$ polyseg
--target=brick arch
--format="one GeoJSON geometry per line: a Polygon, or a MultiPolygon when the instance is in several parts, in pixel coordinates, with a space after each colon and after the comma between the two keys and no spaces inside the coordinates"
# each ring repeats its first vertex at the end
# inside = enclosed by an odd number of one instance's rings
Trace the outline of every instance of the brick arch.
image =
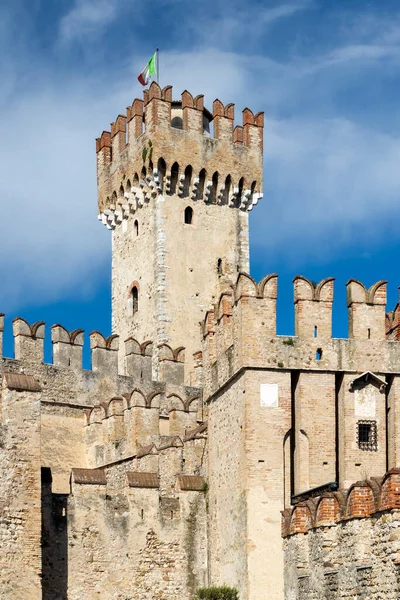
{"type": "Polygon", "coordinates": [[[340,508],[339,503],[335,496],[327,493],[319,498],[316,508],[315,522],[315,526],[328,525],[332,525],[339,521],[340,517],[340,508]]]}
{"type": "Polygon", "coordinates": [[[363,517],[368,516],[376,512],[377,508],[372,487],[368,481],[358,482],[350,487],[348,492],[346,506],[346,515],[348,518],[355,517],[363,517]]]}

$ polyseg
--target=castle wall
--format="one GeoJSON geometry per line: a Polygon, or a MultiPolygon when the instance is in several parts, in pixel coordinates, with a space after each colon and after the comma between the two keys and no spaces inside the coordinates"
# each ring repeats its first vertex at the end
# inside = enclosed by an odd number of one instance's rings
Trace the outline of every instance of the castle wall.
{"type": "Polygon", "coordinates": [[[285,511],[282,522],[284,541],[285,563],[285,596],[287,600],[352,598],[393,599],[400,597],[400,546],[399,525],[400,521],[399,504],[399,470],[395,469],[387,473],[385,477],[354,484],[349,489],[338,492],[329,492],[296,505],[291,511],[285,511]]]}
{"type": "MultiPolygon", "coordinates": [[[[112,233],[112,332],[118,334],[123,342],[130,336],[143,341],[149,340],[153,341],[157,340],[153,317],[156,312],[156,266],[159,258],[156,252],[156,207],[154,201],[144,203],[141,209],[128,219],[124,220],[122,225],[114,229],[112,233]],[[138,313],[134,314],[131,293],[131,285],[138,285],[138,313]],[[138,225],[138,236],[136,232],[136,221],[138,225]]],[[[120,346],[120,364],[123,365],[125,361],[123,344],[120,346]]]]}
{"type": "Polygon", "coordinates": [[[209,494],[210,578],[213,585],[230,585],[238,588],[243,599],[247,597],[247,531],[246,484],[245,429],[245,405],[243,401],[245,386],[244,378],[239,378],[227,386],[222,395],[209,404],[209,427],[208,432],[209,450],[209,469],[208,474],[209,494]]]}
{"type": "Polygon", "coordinates": [[[295,472],[294,487],[294,493],[297,494],[332,481],[336,481],[336,446],[335,403],[335,373],[317,372],[300,372],[296,386],[294,407],[295,435],[294,468],[295,472]]]}
{"type": "Polygon", "coordinates": [[[0,585],[0,599],[20,598],[24,600],[38,600],[42,598],[41,589],[41,486],[40,427],[40,402],[41,396],[40,387],[33,378],[18,374],[5,376],[1,392],[0,443],[0,585]]]}
{"type": "MultiPolygon", "coordinates": [[[[243,125],[233,129],[234,108],[232,104],[225,106],[218,100],[214,102],[212,115],[205,110],[202,95],[194,98],[186,90],[182,95],[179,111],[172,101],[172,88],[168,86],[162,90],[154,82],[141,100],[135,100],[125,116],[119,115],[111,127],[111,133],[104,132],[97,142],[99,217],[106,226],[113,230],[113,330],[124,340],[130,336],[154,340],[154,357],[158,354],[158,345],[165,343],[178,348],[183,341],[186,349],[185,382],[192,386],[195,380],[193,353],[199,350],[198,324],[220,291],[232,283],[238,271],[249,270],[248,213],[262,196],[262,145],[263,113],[254,114],[248,109],[243,110],[243,125]],[[137,301],[130,296],[134,285],[138,293],[138,311],[131,311],[137,301]],[[213,139],[203,124],[211,119],[214,123],[213,139]],[[177,128],[171,125],[178,115],[182,115],[181,126],[177,128]],[[187,210],[193,211],[189,218],[186,214],[187,210]]],[[[162,380],[163,376],[155,359],[152,373],[155,379],[162,380]]]]}
{"type": "Polygon", "coordinates": [[[156,598],[171,600],[191,600],[196,588],[206,584],[207,559],[206,501],[204,491],[190,484],[194,477],[188,476],[189,485],[177,478],[177,464],[182,462],[182,447],[171,448],[161,452],[157,458],[155,471],[150,473],[140,470],[145,466],[131,461],[109,467],[103,471],[91,470],[74,472],[68,507],[69,570],[68,595],[69,600],[92,600],[100,595],[124,600],[129,596],[133,600],[152,600],[156,598]]]}

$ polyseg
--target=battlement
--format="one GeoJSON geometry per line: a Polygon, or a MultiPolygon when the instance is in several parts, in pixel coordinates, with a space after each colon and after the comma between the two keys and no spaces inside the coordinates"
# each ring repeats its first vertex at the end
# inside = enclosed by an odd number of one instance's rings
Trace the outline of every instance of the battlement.
{"type": "Polygon", "coordinates": [[[170,447],[181,447],[187,442],[204,438],[206,427],[203,423],[202,399],[198,392],[189,389],[190,394],[183,395],[184,390],[168,385],[166,389],[158,388],[148,391],[144,388],[135,387],[131,392],[112,398],[107,402],[102,402],[86,411],[86,438],[91,464],[96,467],[133,456],[140,458],[150,455],[154,456],[170,447]]]}
{"type": "MultiPolygon", "coordinates": [[[[147,340],[141,344],[134,338],[128,338],[124,343],[124,352],[121,365],[119,358],[120,339],[118,335],[103,336],[100,332],[94,331],[89,334],[92,371],[114,376],[118,374],[130,376],[139,381],[152,381],[152,362],[155,356],[160,366],[159,372],[161,381],[169,381],[178,385],[183,384],[183,371],[185,359],[185,349],[181,346],[175,349],[167,344],[159,344],[153,353],[153,341],[147,340]]],[[[44,364],[45,360],[44,348],[45,334],[45,324],[42,320],[31,325],[22,317],[17,317],[13,320],[14,354],[16,360],[28,365],[44,364]]],[[[70,332],[60,324],[56,324],[51,327],[52,354],[50,363],[56,367],[70,368],[77,372],[83,369],[84,329],[77,329],[70,332]]],[[[4,315],[0,314],[0,358],[2,356],[4,325],[4,315]]]]}
{"type": "Polygon", "coordinates": [[[143,99],[135,99],[127,109],[126,115],[119,115],[111,125],[110,131],[104,131],[96,141],[99,217],[107,227],[113,228],[160,193],[201,201],[211,204],[225,204],[243,210],[251,210],[262,196],[262,154],[264,115],[245,108],[242,114],[242,125],[234,126],[234,104],[225,105],[219,100],[214,100],[212,113],[204,107],[204,99],[202,95],[194,97],[186,90],[182,93],[180,101],[172,101],[172,86],[161,89],[154,81],[148,90],[144,91],[143,99]],[[209,130],[213,124],[213,138],[209,130]]]}
{"type": "Polygon", "coordinates": [[[204,346],[204,362],[207,384],[214,390],[242,367],[248,365],[276,368],[344,369],[383,372],[389,369],[400,370],[400,358],[392,343],[397,340],[399,307],[386,316],[386,281],[379,281],[367,290],[363,284],[355,280],[347,282],[348,339],[332,339],[332,310],[334,295],[334,278],[327,278],[317,283],[298,275],[293,280],[294,290],[295,336],[276,336],[276,305],[279,301],[277,291],[278,276],[274,274],[266,276],[258,283],[248,274],[240,273],[230,291],[224,291],[205,316],[202,327],[204,346]]]}
{"type": "Polygon", "coordinates": [[[282,536],[286,537],[300,533],[306,533],[312,529],[333,526],[341,522],[345,522],[352,519],[358,519],[370,517],[374,514],[395,509],[400,509],[400,469],[394,468],[387,472],[383,478],[375,478],[355,483],[347,490],[327,491],[320,495],[298,503],[293,507],[282,512],[282,536]]]}

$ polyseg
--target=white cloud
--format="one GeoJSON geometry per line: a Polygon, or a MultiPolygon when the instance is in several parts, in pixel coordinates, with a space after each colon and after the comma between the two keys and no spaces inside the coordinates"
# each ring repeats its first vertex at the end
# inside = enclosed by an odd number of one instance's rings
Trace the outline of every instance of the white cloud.
{"type": "Polygon", "coordinates": [[[61,41],[68,42],[89,35],[100,32],[116,18],[118,14],[119,3],[118,0],[77,0],[72,8],[62,19],[60,23],[60,35],[61,41]]]}

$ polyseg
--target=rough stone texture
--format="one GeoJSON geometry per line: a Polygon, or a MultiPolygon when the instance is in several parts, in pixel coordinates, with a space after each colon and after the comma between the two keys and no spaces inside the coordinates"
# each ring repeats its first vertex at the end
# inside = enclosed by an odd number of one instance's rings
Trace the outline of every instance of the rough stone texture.
{"type": "Polygon", "coordinates": [[[299,504],[290,511],[284,511],[282,524],[283,528],[285,557],[285,596],[288,600],[348,598],[395,599],[399,597],[400,591],[399,567],[400,561],[400,522],[399,469],[387,473],[383,479],[356,483],[347,491],[328,493],[299,504]]]}
{"type": "MultiPolygon", "coordinates": [[[[368,289],[355,279],[348,282],[349,339],[332,339],[333,278],[314,283],[299,275],[294,278],[295,336],[276,336],[277,274],[266,275],[258,284],[248,274],[248,213],[262,196],[262,147],[263,115],[243,110],[243,124],[233,129],[233,106],[214,101],[212,114],[203,106],[203,97],[184,92],[180,101],[172,101],[172,88],[153,85],[97,141],[99,218],[112,232],[112,300],[113,334],[107,338],[97,331],[90,333],[91,370],[82,370],[83,330],[67,331],[60,323],[51,327],[52,364],[44,363],[45,323],[13,319],[15,359],[1,358],[0,371],[3,378],[0,409],[0,599],[85,600],[104,598],[124,600],[190,600],[198,586],[227,584],[239,588],[241,600],[283,600],[285,571],[287,598],[397,598],[398,572],[400,413],[400,308],[385,315],[386,283],[381,280],[368,289]],[[284,554],[282,547],[280,513],[283,509],[284,554]]],[[[5,319],[0,313],[0,349],[5,319]]]]}
{"type": "MultiPolygon", "coordinates": [[[[113,330],[124,340],[132,336],[137,339],[154,341],[157,345],[166,343],[176,348],[184,338],[187,353],[185,379],[189,385],[194,383],[193,353],[200,348],[198,325],[219,291],[233,281],[237,272],[249,270],[248,227],[248,210],[261,198],[262,180],[262,143],[263,117],[261,113],[255,116],[247,109],[243,112],[244,136],[241,142],[233,137],[233,105],[223,106],[219,100],[215,101],[212,116],[203,107],[202,97],[192,98],[188,92],[183,93],[181,103],[174,102],[171,109],[172,88],[161,89],[153,82],[143,101],[135,100],[126,117],[120,116],[111,126],[111,135],[104,133],[97,143],[98,163],[99,216],[113,231],[112,290],[113,304],[113,330]],[[214,118],[214,139],[202,124],[214,118]],[[182,129],[171,126],[176,118],[182,118],[182,129]],[[185,223],[185,212],[192,210],[191,223],[185,223]],[[132,297],[133,287],[138,291],[138,307],[132,297]],[[124,136],[128,127],[128,140],[124,136]]],[[[154,375],[159,378],[158,363],[154,361],[154,375]]]]}

